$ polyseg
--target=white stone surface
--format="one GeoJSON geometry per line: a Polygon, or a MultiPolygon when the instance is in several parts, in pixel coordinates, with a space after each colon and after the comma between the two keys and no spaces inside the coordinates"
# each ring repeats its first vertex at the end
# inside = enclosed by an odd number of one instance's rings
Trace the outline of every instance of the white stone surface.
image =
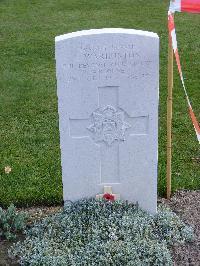
{"type": "Polygon", "coordinates": [[[86,197],[93,197],[103,192],[104,186],[112,186],[113,193],[120,194],[120,198],[134,202],[138,201],[139,205],[144,209],[152,213],[156,213],[157,203],[157,171],[158,149],[158,106],[159,60],[159,39],[157,34],[153,33],[129,29],[99,29],[70,33],[56,37],[56,66],[59,118],[63,187],[64,200],[75,200],[86,197]]]}

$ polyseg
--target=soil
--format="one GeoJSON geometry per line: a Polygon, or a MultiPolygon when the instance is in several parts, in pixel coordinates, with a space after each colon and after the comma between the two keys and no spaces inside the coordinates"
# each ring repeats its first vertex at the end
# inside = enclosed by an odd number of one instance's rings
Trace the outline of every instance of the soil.
{"type": "Polygon", "coordinates": [[[172,249],[172,253],[174,262],[174,266],[200,266],[200,191],[180,191],[176,193],[170,200],[162,199],[161,198],[161,202],[167,205],[187,224],[194,228],[195,238],[193,242],[175,246],[172,249]]]}
{"type": "MultiPolygon", "coordinates": [[[[200,266],[200,191],[180,191],[175,193],[171,199],[167,200],[162,198],[158,199],[158,203],[163,203],[170,207],[184,222],[194,228],[195,238],[192,243],[187,243],[183,245],[178,245],[171,248],[171,250],[174,262],[174,266],[200,266]]],[[[62,207],[32,207],[34,208],[22,209],[17,210],[20,211],[26,211],[29,215],[29,219],[28,224],[32,224],[34,220],[35,221],[62,210],[62,207]]],[[[8,248],[12,245],[12,242],[6,241],[0,241],[0,266],[15,266],[20,265],[15,261],[11,261],[8,257],[7,252],[8,248]]],[[[21,239],[23,236],[19,236],[17,240],[21,239]]]]}
{"type": "Polygon", "coordinates": [[[12,243],[8,241],[1,241],[0,244],[0,265],[2,266],[6,266],[13,265],[11,266],[20,265],[18,264],[14,261],[12,261],[8,258],[7,253],[8,248],[10,247],[12,243]]]}

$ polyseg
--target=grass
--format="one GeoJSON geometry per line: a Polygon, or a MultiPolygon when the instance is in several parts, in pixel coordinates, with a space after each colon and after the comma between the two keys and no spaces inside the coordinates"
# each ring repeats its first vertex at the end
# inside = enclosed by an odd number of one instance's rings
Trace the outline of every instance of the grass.
{"type": "MultiPolygon", "coordinates": [[[[167,86],[167,17],[168,1],[151,0],[147,1],[141,0],[86,0],[49,0],[45,1],[39,0],[0,0],[0,71],[1,75],[0,86],[0,205],[6,206],[13,202],[17,205],[59,204],[62,200],[62,189],[60,159],[58,122],[56,88],[54,52],[54,37],[65,33],[84,29],[110,27],[119,27],[141,29],[156,32],[160,35],[160,107],[159,150],[159,179],[158,188],[160,196],[165,194],[166,157],[166,108],[167,86]],[[13,169],[8,175],[3,170],[8,164],[13,169]]],[[[179,79],[176,67],[174,67],[174,106],[173,129],[173,151],[172,184],[173,192],[177,189],[200,189],[200,173],[198,160],[191,159],[199,157],[199,146],[191,123],[188,116],[186,103],[179,79]]],[[[200,46],[199,32],[200,16],[188,14],[176,14],[177,32],[184,72],[187,78],[186,83],[195,111],[199,114],[200,46]]]]}

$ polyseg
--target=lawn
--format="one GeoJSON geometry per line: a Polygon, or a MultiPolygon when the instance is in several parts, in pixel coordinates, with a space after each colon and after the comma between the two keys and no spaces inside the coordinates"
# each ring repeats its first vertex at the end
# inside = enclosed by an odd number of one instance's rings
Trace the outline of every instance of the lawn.
{"type": "MultiPolygon", "coordinates": [[[[148,0],[86,0],[28,0],[0,0],[0,71],[1,75],[0,86],[0,205],[5,206],[12,202],[18,206],[35,205],[46,205],[59,204],[62,200],[62,188],[60,158],[57,103],[54,52],[54,38],[58,35],[83,29],[113,27],[131,28],[157,32],[160,38],[160,93],[159,146],[159,177],[158,188],[160,196],[165,194],[166,158],[166,109],[167,87],[167,17],[168,1],[148,0]],[[4,166],[10,166],[12,170],[8,175],[4,171],[4,166]]],[[[180,189],[200,189],[199,145],[187,113],[187,107],[176,67],[174,67],[174,78],[173,151],[172,182],[173,191],[180,189]]],[[[186,82],[193,106],[200,120],[199,107],[200,92],[199,88],[200,72],[200,41],[199,34],[200,16],[189,14],[176,14],[177,32],[183,68],[186,78],[186,82]]]]}

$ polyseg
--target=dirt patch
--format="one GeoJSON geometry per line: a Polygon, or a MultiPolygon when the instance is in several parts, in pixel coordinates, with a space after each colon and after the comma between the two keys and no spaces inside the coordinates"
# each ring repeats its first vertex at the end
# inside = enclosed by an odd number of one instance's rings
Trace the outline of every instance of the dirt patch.
{"type": "Polygon", "coordinates": [[[9,259],[7,254],[7,250],[9,249],[13,242],[11,242],[4,240],[6,241],[0,241],[0,266],[8,266],[10,265],[15,266],[19,265],[16,261],[12,260],[9,259]]]}
{"type": "Polygon", "coordinates": [[[61,211],[62,211],[63,208],[60,206],[56,206],[58,207],[34,207],[18,209],[17,211],[22,211],[27,213],[29,218],[28,219],[28,225],[30,225],[34,222],[42,219],[43,218],[48,217],[46,216],[52,215],[61,211]]]}
{"type": "Polygon", "coordinates": [[[188,243],[184,245],[177,245],[172,248],[173,259],[175,263],[174,266],[200,266],[200,191],[179,191],[173,195],[173,197],[169,200],[163,199],[159,200],[164,203],[170,207],[185,223],[193,227],[195,235],[195,239],[192,243],[188,243]]]}
{"type": "MultiPolygon", "coordinates": [[[[168,206],[187,224],[194,228],[195,235],[195,239],[192,243],[188,243],[184,245],[179,245],[175,246],[171,249],[173,257],[174,262],[174,266],[200,266],[200,191],[179,191],[173,195],[173,196],[170,200],[162,199],[164,198],[158,200],[159,203],[164,203],[168,206]]],[[[17,211],[24,211],[28,213],[30,217],[28,223],[29,225],[35,221],[62,210],[62,207],[39,207],[35,208],[21,209],[17,211]]],[[[20,265],[15,262],[17,261],[12,261],[8,258],[7,253],[8,248],[13,244],[7,241],[0,241],[0,266],[11,266],[20,265]]]]}

